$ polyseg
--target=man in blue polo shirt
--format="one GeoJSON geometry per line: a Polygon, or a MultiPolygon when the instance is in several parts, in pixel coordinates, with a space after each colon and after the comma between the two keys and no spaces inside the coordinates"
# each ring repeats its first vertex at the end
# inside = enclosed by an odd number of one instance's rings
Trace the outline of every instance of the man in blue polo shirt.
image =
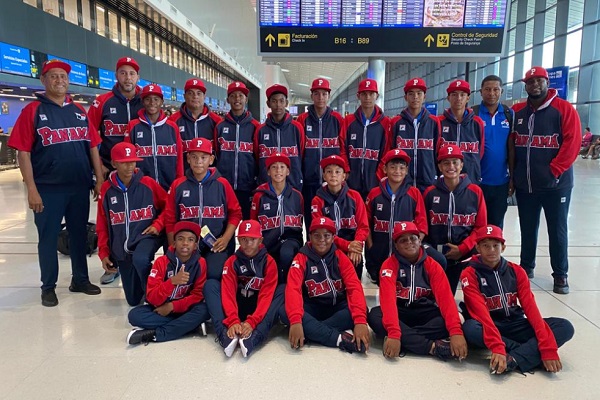
{"type": "Polygon", "coordinates": [[[487,209],[487,219],[489,224],[503,227],[503,222],[507,207],[507,197],[511,195],[514,189],[510,180],[508,164],[507,143],[514,119],[514,112],[508,107],[503,105],[500,100],[503,91],[501,78],[495,75],[489,75],[483,79],[480,91],[482,98],[481,106],[475,106],[474,111],[485,123],[485,146],[484,155],[481,161],[481,172],[482,178],[480,186],[483,192],[487,209]]]}

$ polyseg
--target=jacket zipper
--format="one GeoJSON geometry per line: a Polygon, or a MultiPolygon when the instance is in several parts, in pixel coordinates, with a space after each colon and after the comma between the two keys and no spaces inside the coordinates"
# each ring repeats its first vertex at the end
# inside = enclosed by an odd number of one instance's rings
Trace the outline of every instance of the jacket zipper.
{"type": "Polygon", "coordinates": [[[392,254],[393,244],[393,235],[392,235],[394,224],[394,214],[396,197],[395,194],[392,194],[391,199],[391,205],[390,216],[388,233],[389,239],[389,248],[388,257],[392,254]]]}
{"type": "Polygon", "coordinates": [[[504,308],[506,316],[509,318],[510,314],[506,298],[506,295],[503,289],[503,287],[497,271],[495,270],[494,272],[495,278],[497,282],[500,293],[502,307],[504,308]]]}
{"type": "Polygon", "coordinates": [[[236,123],[236,143],[235,147],[234,168],[234,190],[237,190],[238,173],[239,163],[238,156],[239,158],[239,135],[240,125],[236,123]]]}
{"type": "Polygon", "coordinates": [[[367,129],[368,125],[365,125],[363,129],[363,144],[362,148],[361,167],[361,177],[365,178],[364,177],[364,172],[365,160],[367,144],[367,129]]]}
{"type": "MultiPolygon", "coordinates": [[[[319,149],[319,160],[323,160],[323,148],[322,144],[323,140],[322,127],[322,118],[319,118],[319,145],[318,143],[319,149]]],[[[320,185],[323,181],[322,174],[322,169],[318,167],[319,175],[319,183],[320,185]]]]}
{"type": "Polygon", "coordinates": [[[417,174],[418,152],[418,132],[420,123],[416,121],[418,120],[417,119],[413,119],[413,123],[414,129],[415,130],[413,152],[414,150],[413,161],[413,186],[417,186],[417,174]]]}
{"type": "Polygon", "coordinates": [[[201,181],[199,184],[199,213],[198,211],[199,217],[199,225],[202,229],[203,217],[203,187],[201,181]]]}
{"type": "Polygon", "coordinates": [[[409,294],[409,301],[407,305],[407,306],[413,303],[415,298],[415,284],[414,286],[415,278],[415,267],[412,263],[411,266],[411,278],[409,294]]]}
{"type": "Polygon", "coordinates": [[[150,123],[152,140],[153,155],[154,167],[155,179],[160,185],[160,181],[158,173],[158,167],[157,150],[157,146],[154,125],[150,123]]]}
{"type": "Polygon", "coordinates": [[[330,276],[329,271],[327,265],[323,259],[321,259],[321,262],[324,268],[328,284],[333,294],[333,305],[336,305],[337,301],[337,292],[330,276]]]}
{"type": "Polygon", "coordinates": [[[535,113],[534,113],[529,117],[528,124],[528,130],[527,153],[527,173],[528,189],[529,193],[532,193],[532,186],[530,170],[531,165],[530,164],[530,155],[532,139],[534,127],[535,113]]]}
{"type": "Polygon", "coordinates": [[[449,192],[449,207],[448,228],[448,233],[447,231],[448,239],[448,243],[452,243],[452,224],[454,212],[454,206],[455,204],[453,192],[449,192]]]}
{"type": "Polygon", "coordinates": [[[129,223],[130,225],[129,213],[128,196],[127,192],[124,192],[125,214],[125,221],[126,225],[125,227],[126,233],[126,237],[124,243],[124,249],[126,253],[131,253],[129,250],[127,245],[129,240],[129,223]]]}

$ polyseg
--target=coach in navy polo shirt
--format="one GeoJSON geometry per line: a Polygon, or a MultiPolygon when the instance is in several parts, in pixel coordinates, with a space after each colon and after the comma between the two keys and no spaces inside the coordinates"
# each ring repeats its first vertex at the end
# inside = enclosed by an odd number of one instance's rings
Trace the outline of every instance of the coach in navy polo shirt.
{"type": "Polygon", "coordinates": [[[37,99],[26,106],[17,120],[8,144],[17,150],[20,169],[27,188],[29,208],[33,210],[39,238],[38,253],[42,284],[42,304],[49,307],[58,305],[58,300],[55,291],[58,273],[57,242],[63,216],[69,233],[69,244],[72,272],[70,291],[95,295],[100,293],[100,289],[89,282],[86,252],[87,226],[90,205],[89,194],[93,187],[95,199],[103,182],[101,164],[98,149],[101,140],[96,129],[92,126],[83,107],[73,102],[68,94],[70,65],[58,60],[50,60],[44,63],[40,79],[46,92],[36,93],[37,99]],[[95,189],[92,177],[92,167],[97,179],[95,189]]]}

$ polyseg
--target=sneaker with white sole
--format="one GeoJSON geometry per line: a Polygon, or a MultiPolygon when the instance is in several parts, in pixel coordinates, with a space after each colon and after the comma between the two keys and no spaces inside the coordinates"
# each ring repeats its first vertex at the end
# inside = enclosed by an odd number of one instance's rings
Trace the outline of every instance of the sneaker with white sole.
{"type": "Polygon", "coordinates": [[[253,332],[251,335],[246,338],[244,338],[240,339],[239,343],[242,354],[243,357],[246,358],[254,351],[255,347],[255,342],[259,341],[259,344],[262,340],[262,335],[259,334],[259,333],[253,332]],[[259,337],[256,337],[256,335],[260,335],[259,337]]]}
{"type": "Polygon", "coordinates": [[[226,333],[225,333],[221,335],[217,335],[217,337],[214,341],[218,341],[223,348],[224,353],[227,357],[231,357],[233,354],[239,342],[239,337],[236,335],[233,339],[228,337],[226,333]]]}
{"type": "Polygon", "coordinates": [[[107,284],[109,284],[115,281],[115,279],[119,277],[120,275],[121,274],[117,271],[116,273],[112,273],[104,272],[100,279],[100,283],[104,285],[107,284]]]}
{"type": "Polygon", "coordinates": [[[155,335],[155,330],[138,328],[134,328],[127,336],[127,344],[134,345],[142,343],[146,345],[150,342],[156,340],[155,335]]]}

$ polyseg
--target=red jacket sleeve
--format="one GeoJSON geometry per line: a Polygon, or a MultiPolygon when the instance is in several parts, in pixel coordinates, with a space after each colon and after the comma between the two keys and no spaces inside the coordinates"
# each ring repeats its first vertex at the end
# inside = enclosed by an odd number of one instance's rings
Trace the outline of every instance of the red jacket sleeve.
{"type": "Polygon", "coordinates": [[[266,271],[263,283],[258,295],[257,305],[255,311],[250,315],[248,315],[246,321],[255,329],[258,324],[262,321],[267,313],[273,299],[274,294],[277,287],[278,279],[278,270],[277,265],[274,260],[270,255],[267,255],[267,262],[266,271]]]}
{"type": "Polygon", "coordinates": [[[371,204],[376,196],[378,195],[379,191],[379,187],[372,188],[367,197],[365,202],[365,206],[367,214],[367,220],[370,228],[372,221],[372,213],[371,204]]]}
{"type": "Polygon", "coordinates": [[[124,135],[124,142],[133,143],[134,143],[131,133],[138,122],[139,124],[139,119],[133,119],[128,123],[125,134],[124,135]]]}
{"type": "MultiPolygon", "coordinates": [[[[207,277],[207,267],[205,259],[201,257],[199,261],[200,274],[194,283],[192,289],[189,294],[182,298],[172,302],[173,306],[173,313],[183,313],[187,311],[192,306],[200,302],[204,299],[203,294],[203,290],[207,277]]],[[[170,282],[170,278],[166,281],[170,282]]]]}
{"type": "Polygon", "coordinates": [[[221,177],[217,179],[224,185],[226,199],[227,203],[228,223],[237,227],[242,219],[242,214],[240,205],[233,189],[229,183],[225,178],[221,177]]]}
{"type": "Polygon", "coordinates": [[[8,146],[17,150],[27,152],[31,152],[34,146],[35,140],[34,122],[37,114],[37,109],[40,104],[40,101],[34,101],[23,108],[15,123],[14,127],[11,134],[8,139],[8,146]]]}
{"type": "Polygon", "coordinates": [[[302,254],[297,254],[292,262],[288,273],[287,284],[285,290],[285,310],[291,325],[301,323],[304,314],[302,290],[302,286],[304,283],[304,279],[306,267],[306,257],[302,254]]]}
{"type": "Polygon", "coordinates": [[[304,156],[304,155],[306,140],[304,129],[304,127],[297,121],[296,121],[291,122],[295,125],[298,130],[298,138],[299,154],[300,160],[302,160],[304,156]]]}
{"type": "Polygon", "coordinates": [[[106,193],[109,188],[111,184],[109,181],[105,181],[102,185],[100,190],[100,194],[98,198],[97,207],[96,228],[96,232],[98,236],[98,255],[101,260],[105,258],[110,256],[109,236],[108,229],[108,218],[105,213],[103,205],[106,193]]]}
{"type": "Polygon", "coordinates": [[[355,325],[358,324],[367,324],[367,309],[366,302],[362,285],[356,274],[356,272],[352,263],[348,257],[340,250],[336,251],[338,259],[338,263],[343,283],[346,289],[349,309],[355,325]]]}
{"type": "Polygon", "coordinates": [[[87,116],[88,134],[90,141],[90,148],[92,148],[96,147],[100,145],[102,141],[100,135],[99,135],[97,127],[93,125],[91,121],[87,115],[85,108],[78,103],[74,103],[77,108],[78,108],[87,116]]]}
{"type": "Polygon", "coordinates": [[[259,221],[258,220],[259,211],[260,203],[260,199],[262,195],[262,193],[260,192],[256,192],[253,197],[251,206],[250,215],[250,219],[259,221]]]}
{"type": "Polygon", "coordinates": [[[477,123],[476,128],[479,129],[480,145],[479,143],[480,151],[480,159],[482,159],[484,155],[485,145],[485,129],[483,120],[478,116],[474,116],[474,121],[477,123]]]}
{"type": "Polygon", "coordinates": [[[515,272],[517,280],[517,293],[520,304],[527,318],[535,333],[538,342],[538,346],[542,360],[559,360],[558,351],[558,347],[553,333],[547,323],[543,319],[535,301],[535,299],[530,287],[530,282],[524,269],[517,265],[510,264],[515,272]]]}
{"type": "Polygon", "coordinates": [[[338,142],[340,149],[340,156],[344,158],[348,166],[349,162],[347,155],[346,146],[346,137],[347,137],[345,120],[339,113],[335,113],[335,117],[338,121],[340,127],[338,137],[338,142]]]}
{"type": "Polygon", "coordinates": [[[104,103],[105,96],[103,95],[95,100],[89,108],[87,114],[88,114],[88,118],[91,124],[99,130],[100,128],[102,116],[102,111],[104,103]]]}
{"type": "Polygon", "coordinates": [[[506,348],[499,331],[495,325],[492,319],[486,304],[484,296],[480,291],[479,284],[475,271],[472,267],[467,267],[461,274],[461,282],[465,304],[470,315],[482,325],[483,329],[483,337],[486,347],[496,354],[506,355],[506,348]]]}
{"type": "Polygon", "coordinates": [[[458,246],[458,248],[462,255],[466,254],[474,248],[476,244],[477,234],[478,236],[479,229],[487,225],[487,211],[483,194],[479,186],[472,184],[470,184],[467,190],[471,190],[477,194],[478,202],[478,208],[477,215],[475,220],[475,224],[471,232],[458,246]]]}
{"type": "Polygon", "coordinates": [[[177,212],[176,195],[177,187],[187,178],[183,177],[175,180],[172,184],[168,193],[165,208],[160,217],[165,228],[167,233],[173,233],[174,226],[177,221],[177,212]]]}
{"type": "Polygon", "coordinates": [[[580,150],[582,138],[581,135],[581,123],[577,112],[571,104],[565,101],[560,101],[557,107],[561,115],[562,143],[556,156],[550,163],[550,168],[553,175],[557,178],[573,165],[576,159],[580,150]]]}
{"type": "Polygon", "coordinates": [[[237,289],[238,283],[237,278],[237,274],[233,266],[236,259],[236,255],[233,255],[226,260],[223,269],[221,283],[221,298],[223,310],[226,318],[223,320],[223,324],[228,328],[237,323],[241,322],[238,315],[237,294],[237,289]]]}
{"type": "Polygon", "coordinates": [[[387,151],[391,150],[391,131],[390,120],[388,117],[385,117],[381,120],[381,124],[384,130],[384,141],[383,154],[379,155],[380,160],[379,164],[377,168],[376,175],[379,182],[385,177],[384,168],[383,170],[384,165],[381,161],[387,151]]]}
{"type": "Polygon", "coordinates": [[[414,222],[420,232],[424,233],[426,236],[428,233],[428,224],[427,215],[424,203],[423,197],[418,189],[412,186],[408,190],[408,195],[412,197],[415,201],[416,205],[415,211],[414,222]]]}
{"type": "Polygon", "coordinates": [[[157,307],[165,303],[172,293],[175,288],[170,279],[164,280],[164,279],[169,261],[166,255],[157,258],[151,268],[150,274],[148,278],[146,296],[148,302],[155,307],[157,307]]]}
{"type": "Polygon", "coordinates": [[[389,338],[401,340],[401,330],[399,320],[398,309],[396,295],[396,287],[398,268],[397,262],[392,257],[388,257],[381,266],[380,271],[380,305],[382,313],[382,322],[389,338]]]}
{"type": "Polygon", "coordinates": [[[444,271],[440,265],[432,258],[428,256],[424,263],[424,268],[428,275],[433,294],[442,314],[447,330],[450,336],[459,335],[463,335],[463,333],[457,307],[448,280],[444,271]]]}
{"type": "Polygon", "coordinates": [[[370,232],[366,206],[362,198],[358,192],[353,191],[350,195],[356,203],[356,210],[355,217],[357,225],[355,236],[355,240],[365,242],[370,232]]]}

